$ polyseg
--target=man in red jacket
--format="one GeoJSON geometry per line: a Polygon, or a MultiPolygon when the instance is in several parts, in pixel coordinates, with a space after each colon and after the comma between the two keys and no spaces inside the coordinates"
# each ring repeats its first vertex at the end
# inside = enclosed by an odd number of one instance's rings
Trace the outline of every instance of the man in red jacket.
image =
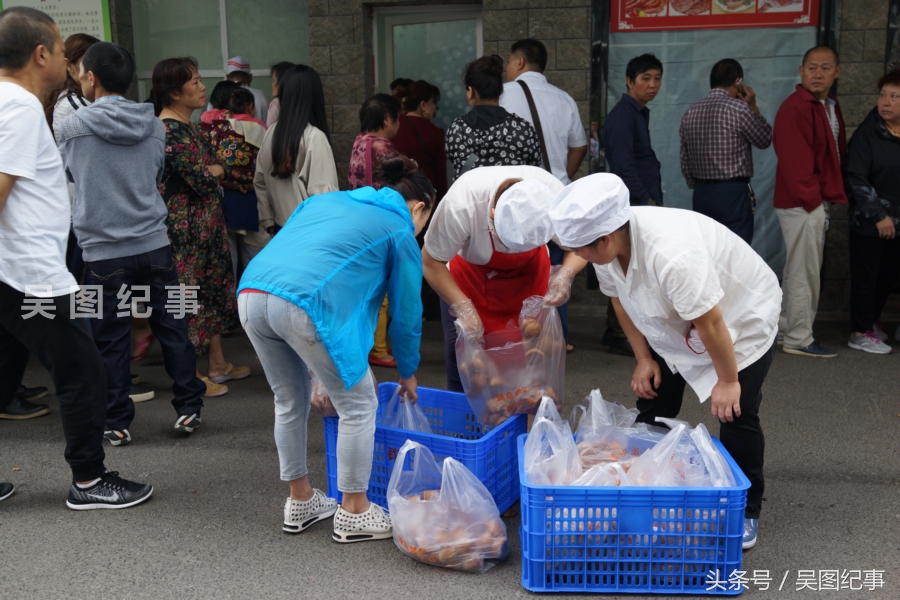
{"type": "Polygon", "coordinates": [[[815,341],[812,328],[817,308],[829,206],[833,203],[846,203],[841,164],[847,154],[844,124],[839,105],[828,93],[841,71],[837,53],[827,46],[818,46],[805,53],[800,70],[801,83],[779,108],[774,122],[773,143],[778,158],[774,202],[786,246],[786,259],[782,283],[784,297],[780,325],[784,338],[783,351],[791,354],[823,358],[837,357],[836,353],[815,341]]]}

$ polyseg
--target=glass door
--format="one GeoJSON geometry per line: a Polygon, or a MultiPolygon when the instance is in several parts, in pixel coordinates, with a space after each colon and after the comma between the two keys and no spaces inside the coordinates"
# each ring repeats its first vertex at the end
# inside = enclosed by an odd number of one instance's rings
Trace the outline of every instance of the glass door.
{"type": "Polygon", "coordinates": [[[423,79],[438,87],[441,93],[440,108],[433,122],[440,127],[446,128],[452,120],[469,110],[462,80],[464,66],[483,54],[482,19],[480,7],[425,7],[414,10],[404,7],[374,9],[375,89],[380,92],[390,93],[390,83],[399,76],[415,80],[423,79]]]}

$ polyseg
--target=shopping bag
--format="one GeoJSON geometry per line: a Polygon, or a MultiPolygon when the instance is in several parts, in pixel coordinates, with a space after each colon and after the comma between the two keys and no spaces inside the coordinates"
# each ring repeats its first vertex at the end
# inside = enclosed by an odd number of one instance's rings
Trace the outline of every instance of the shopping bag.
{"type": "Polygon", "coordinates": [[[432,434],[433,432],[427,418],[421,408],[409,400],[405,395],[400,394],[401,387],[398,385],[395,391],[383,410],[380,420],[379,425],[423,433],[432,434]]]}
{"type": "Polygon", "coordinates": [[[569,485],[583,474],[581,461],[568,422],[564,421],[554,422],[543,417],[534,421],[524,447],[524,470],[529,483],[533,485],[545,485],[554,486],[569,485]]]}
{"type": "Polygon", "coordinates": [[[398,453],[387,489],[387,500],[393,526],[393,539],[398,549],[409,557],[426,564],[481,574],[509,555],[506,529],[494,500],[484,484],[461,463],[451,457],[445,458],[442,465],[438,464],[429,448],[408,439],[398,453]]]}
{"type": "Polygon", "coordinates": [[[560,319],[556,307],[545,305],[541,296],[532,296],[523,303],[518,325],[511,323],[507,329],[484,336],[484,343],[467,333],[460,323],[456,323],[458,335],[456,345],[458,368],[465,394],[476,417],[487,431],[514,415],[522,413],[534,414],[542,398],[551,397],[558,407],[562,405],[565,369],[565,346],[560,319]],[[492,340],[502,340],[502,345],[492,346],[492,340]]]}

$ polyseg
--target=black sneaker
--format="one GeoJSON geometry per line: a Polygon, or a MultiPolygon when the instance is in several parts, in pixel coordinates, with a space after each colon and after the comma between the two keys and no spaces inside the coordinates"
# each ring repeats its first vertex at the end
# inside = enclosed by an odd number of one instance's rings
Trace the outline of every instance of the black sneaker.
{"type": "Polygon", "coordinates": [[[132,401],[136,403],[152,400],[155,396],[155,392],[152,390],[138,385],[132,384],[129,396],[132,401]]]}
{"type": "Polygon", "coordinates": [[[34,418],[50,414],[51,411],[48,405],[42,404],[33,404],[29,402],[23,397],[17,394],[0,413],[0,419],[23,420],[34,418]]]}
{"type": "Polygon", "coordinates": [[[112,509],[127,508],[138,504],[146,500],[152,495],[153,489],[151,485],[134,482],[120,478],[117,472],[107,472],[101,477],[99,482],[88,488],[82,489],[72,482],[66,505],[73,510],[112,509]]]}
{"type": "Polygon", "coordinates": [[[196,413],[188,416],[180,416],[176,422],[175,429],[181,432],[191,433],[201,426],[202,420],[199,414],[196,413]]]}
{"type": "Polygon", "coordinates": [[[132,440],[130,433],[126,428],[122,430],[108,430],[104,431],[104,438],[114,446],[122,446],[129,445],[132,440]]]}
{"type": "Polygon", "coordinates": [[[20,385],[16,394],[28,401],[34,401],[48,395],[48,388],[43,386],[31,387],[27,387],[23,385],[20,385]]]}
{"type": "Polygon", "coordinates": [[[15,490],[15,486],[11,483],[6,482],[2,482],[0,485],[0,501],[4,500],[13,494],[15,490]]]}

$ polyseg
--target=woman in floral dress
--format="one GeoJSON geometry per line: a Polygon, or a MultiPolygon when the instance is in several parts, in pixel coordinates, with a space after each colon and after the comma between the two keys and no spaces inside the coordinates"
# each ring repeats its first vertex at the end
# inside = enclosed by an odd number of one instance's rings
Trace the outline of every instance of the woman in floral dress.
{"type": "Polygon", "coordinates": [[[224,381],[246,378],[250,373],[249,367],[236,367],[225,359],[220,335],[237,327],[236,284],[232,270],[219,184],[227,175],[224,167],[214,163],[212,150],[189,120],[193,111],[205,107],[207,99],[195,62],[187,57],[162,60],[153,71],[153,99],[158,116],[166,126],[166,160],[160,190],[169,210],[167,224],[180,282],[186,286],[197,286],[196,301],[199,308],[196,314],[187,313],[189,335],[199,355],[208,354],[208,377],[197,375],[207,383],[207,396],[221,396],[229,391],[224,381]]]}

